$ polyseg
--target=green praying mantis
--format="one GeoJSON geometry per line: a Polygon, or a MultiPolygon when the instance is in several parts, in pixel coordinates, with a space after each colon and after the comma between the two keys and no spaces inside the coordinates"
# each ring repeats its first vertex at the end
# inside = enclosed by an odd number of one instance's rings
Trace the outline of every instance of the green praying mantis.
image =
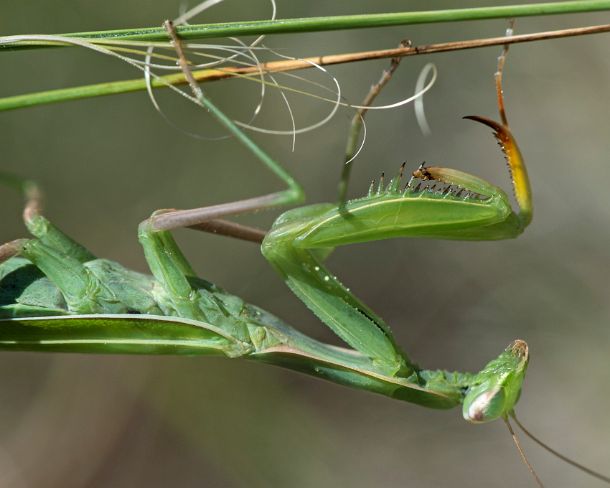
{"type": "MultiPolygon", "coordinates": [[[[382,177],[363,197],[347,201],[298,207],[282,214],[267,233],[228,221],[224,217],[304,202],[304,192],[298,183],[191,82],[195,96],[214,118],[287,186],[282,191],[244,200],[188,210],[160,209],[140,224],[138,235],[152,276],[132,271],[113,261],[97,258],[42,215],[38,190],[31,182],[12,180],[26,195],[24,222],[32,237],[0,245],[0,349],[97,353],[213,355],[254,360],[285,367],[340,384],[432,408],[445,409],[461,405],[463,418],[474,424],[502,419],[510,426],[530,358],[526,342],[517,339],[476,374],[424,369],[414,363],[396,342],[387,323],[340,282],[324,265],[325,258],[338,246],[390,238],[407,237],[464,240],[494,240],[518,237],[532,220],[532,195],[525,164],[507,121],[501,81],[507,47],[499,58],[496,85],[500,123],[481,116],[465,117],[492,128],[508,163],[518,208],[514,211],[505,192],[480,178],[452,168],[420,166],[405,183],[403,168],[386,184],[382,177]],[[251,304],[196,275],[170,233],[183,226],[261,243],[262,253],[298,298],[350,348],[336,347],[308,337],[265,310],[251,304]]],[[[168,25],[181,61],[185,59],[178,39],[168,25]]],[[[183,61],[185,76],[189,75],[188,65],[183,61]]]]}

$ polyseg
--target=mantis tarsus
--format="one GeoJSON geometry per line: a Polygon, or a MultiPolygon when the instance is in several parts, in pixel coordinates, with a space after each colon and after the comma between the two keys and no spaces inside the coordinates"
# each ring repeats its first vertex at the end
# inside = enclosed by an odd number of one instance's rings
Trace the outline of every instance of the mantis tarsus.
{"type": "Polygon", "coordinates": [[[133,272],[116,263],[97,258],[66,235],[41,215],[35,186],[23,185],[28,198],[23,220],[34,239],[22,239],[0,246],[0,348],[8,350],[43,350],[114,353],[220,355],[246,358],[283,366],[332,381],[433,408],[449,408],[462,404],[463,417],[474,424],[513,416],[527,367],[528,353],[527,343],[517,339],[477,374],[423,369],[411,361],[394,340],[388,325],[335,278],[323,265],[324,259],[336,246],[394,237],[423,237],[466,240],[491,240],[517,237],[531,221],[532,207],[527,172],[505,116],[502,89],[503,54],[496,77],[500,123],[481,117],[468,117],[491,127],[502,145],[511,170],[519,210],[513,211],[506,193],[476,176],[446,168],[420,166],[405,186],[401,172],[386,185],[383,179],[362,198],[336,204],[320,204],[296,208],[281,215],[262,241],[262,252],[298,297],[352,349],[334,347],[309,338],[271,314],[197,277],[171,236],[171,229],[190,227],[258,241],[262,233],[219,219],[228,216],[271,207],[300,203],[304,197],[301,186],[199,91],[195,95],[215,118],[288,186],[286,190],[264,196],[199,209],[157,211],[140,225],[139,236],[153,277],[133,272]]]}

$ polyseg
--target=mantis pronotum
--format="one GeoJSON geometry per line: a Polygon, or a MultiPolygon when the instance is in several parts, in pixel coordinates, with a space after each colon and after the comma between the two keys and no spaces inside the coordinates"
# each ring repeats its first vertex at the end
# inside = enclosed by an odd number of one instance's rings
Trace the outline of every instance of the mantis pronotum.
{"type": "Polygon", "coordinates": [[[481,117],[469,117],[493,128],[509,162],[519,209],[514,212],[504,191],[482,179],[454,169],[421,166],[405,184],[401,172],[387,184],[382,180],[363,197],[342,203],[305,206],[283,213],[266,234],[219,219],[228,216],[260,209],[300,203],[304,197],[300,185],[200,92],[195,95],[215,118],[288,186],[284,191],[240,201],[192,210],[157,211],[140,225],[139,236],[153,277],[136,273],[112,261],[98,259],[41,216],[36,188],[24,184],[28,200],[23,218],[33,238],[16,240],[0,247],[0,319],[0,349],[127,353],[222,355],[228,357],[241,357],[279,365],[335,382],[433,408],[449,408],[461,405],[464,418],[476,424],[501,418],[508,422],[519,396],[529,357],[526,342],[517,339],[477,374],[420,369],[395,342],[388,325],[338,281],[323,265],[324,258],[338,245],[396,237],[424,237],[465,240],[491,240],[517,237],[531,221],[532,205],[526,169],[505,117],[502,90],[503,54],[496,79],[501,123],[481,117]],[[262,239],[262,252],[298,297],[352,349],[335,347],[310,339],[271,314],[197,277],[169,233],[178,227],[192,227],[256,241],[262,239]]]}

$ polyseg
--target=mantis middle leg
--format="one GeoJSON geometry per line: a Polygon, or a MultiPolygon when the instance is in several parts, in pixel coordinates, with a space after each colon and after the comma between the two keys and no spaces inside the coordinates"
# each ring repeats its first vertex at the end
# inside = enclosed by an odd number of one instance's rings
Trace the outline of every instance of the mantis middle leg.
{"type": "Polygon", "coordinates": [[[301,187],[288,172],[262,149],[248,136],[207,97],[206,97],[193,78],[179,38],[171,21],[165,21],[164,26],[174,45],[178,57],[178,61],[197,101],[233,136],[241,143],[266,167],[286,184],[287,188],[282,191],[260,196],[227,203],[187,210],[172,210],[156,213],[152,218],[151,223],[152,229],[157,231],[174,229],[184,227],[190,227],[200,230],[215,232],[247,240],[260,241],[262,237],[262,231],[235,224],[219,219],[222,217],[250,212],[273,207],[301,203],[304,199],[304,193],[301,187]]]}

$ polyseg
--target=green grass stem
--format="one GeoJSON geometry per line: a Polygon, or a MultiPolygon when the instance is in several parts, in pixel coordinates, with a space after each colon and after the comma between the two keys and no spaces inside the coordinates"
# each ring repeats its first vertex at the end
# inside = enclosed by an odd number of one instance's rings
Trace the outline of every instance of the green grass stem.
{"type": "MultiPolygon", "coordinates": [[[[312,32],[431,23],[464,21],[580,13],[610,10],[610,0],[575,0],[569,1],[486,7],[370,14],[332,16],[289,19],[232,22],[208,24],[197,24],[177,27],[178,34],[185,40],[234,36],[261,35],[312,32]]],[[[160,27],[151,27],[63,34],[64,36],[91,39],[152,41],[167,40],[167,35],[164,29],[160,27]]],[[[41,41],[29,41],[21,43],[14,43],[0,46],[0,49],[9,50],[57,45],[58,44],[41,41]]]]}

